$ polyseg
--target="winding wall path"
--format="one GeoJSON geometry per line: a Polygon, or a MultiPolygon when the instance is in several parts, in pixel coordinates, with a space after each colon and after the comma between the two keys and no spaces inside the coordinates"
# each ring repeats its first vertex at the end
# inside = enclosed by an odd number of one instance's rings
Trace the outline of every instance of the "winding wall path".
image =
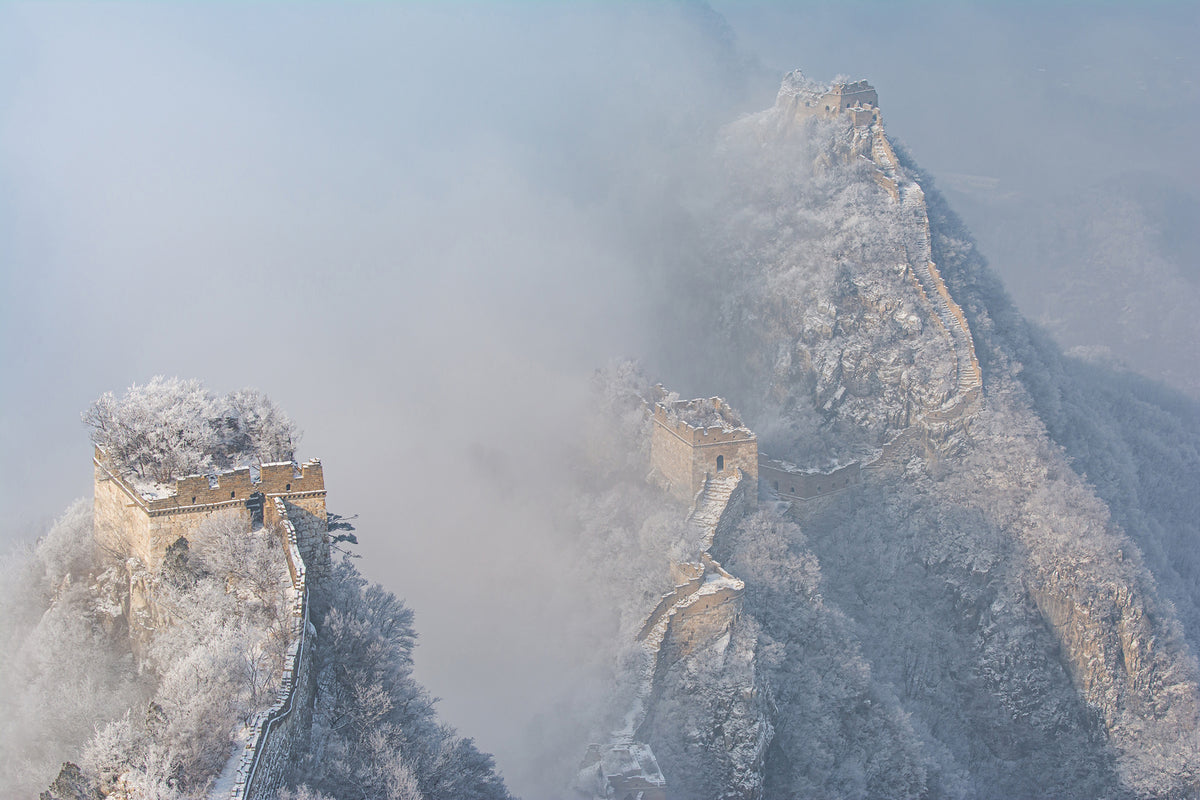
{"type": "Polygon", "coordinates": [[[894,188],[888,192],[899,199],[900,211],[906,218],[902,227],[905,233],[904,244],[910,275],[930,309],[935,322],[949,338],[956,354],[957,366],[954,391],[936,411],[961,413],[980,396],[982,377],[971,331],[962,309],[952,297],[932,257],[931,232],[924,192],[918,183],[903,172],[887,137],[882,122],[878,118],[871,125],[871,158],[886,180],[894,188]]]}
{"type": "MultiPolygon", "coordinates": [[[[697,495],[687,523],[698,533],[701,544],[701,563],[680,565],[692,574],[687,581],[665,595],[644,623],[637,636],[647,656],[635,701],[620,730],[613,732],[614,742],[632,742],[645,716],[645,704],[651,693],[662,647],[675,620],[685,618],[691,609],[699,610],[741,595],[745,584],[724,570],[708,551],[712,546],[718,528],[735,492],[748,481],[742,470],[738,469],[723,478],[707,477],[703,488],[697,495]]],[[[746,489],[757,491],[757,486],[746,489]]]]}
{"type": "Polygon", "coordinates": [[[296,527],[289,518],[287,506],[282,498],[274,498],[273,502],[283,533],[284,550],[293,590],[291,640],[286,657],[281,687],[272,706],[257,715],[252,724],[247,742],[241,754],[232,788],[212,800],[274,800],[282,784],[293,742],[303,734],[305,710],[311,706],[315,685],[312,669],[311,626],[309,620],[309,591],[307,570],[299,548],[296,527]]]}

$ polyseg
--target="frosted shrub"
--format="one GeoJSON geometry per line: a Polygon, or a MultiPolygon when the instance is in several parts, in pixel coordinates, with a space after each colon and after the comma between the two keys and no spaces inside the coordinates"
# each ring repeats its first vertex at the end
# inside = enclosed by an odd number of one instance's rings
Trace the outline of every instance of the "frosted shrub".
{"type": "Polygon", "coordinates": [[[231,468],[235,465],[290,460],[301,433],[283,411],[258,390],[246,389],[221,397],[212,394],[199,380],[157,376],[145,385],[132,385],[121,398],[105,392],[81,417],[92,429],[92,439],[119,468],[143,479],[163,482],[173,477],[231,468]]]}

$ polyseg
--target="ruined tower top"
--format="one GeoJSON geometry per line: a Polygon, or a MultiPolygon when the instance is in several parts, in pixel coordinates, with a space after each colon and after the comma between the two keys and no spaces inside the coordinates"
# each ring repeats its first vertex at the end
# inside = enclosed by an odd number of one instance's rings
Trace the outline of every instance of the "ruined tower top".
{"type": "Polygon", "coordinates": [[[831,85],[822,84],[809,80],[798,69],[784,76],[776,101],[776,107],[789,113],[796,119],[803,119],[812,117],[827,118],[847,117],[853,125],[868,125],[878,117],[878,96],[876,90],[865,80],[853,82],[836,82],[831,85]]]}

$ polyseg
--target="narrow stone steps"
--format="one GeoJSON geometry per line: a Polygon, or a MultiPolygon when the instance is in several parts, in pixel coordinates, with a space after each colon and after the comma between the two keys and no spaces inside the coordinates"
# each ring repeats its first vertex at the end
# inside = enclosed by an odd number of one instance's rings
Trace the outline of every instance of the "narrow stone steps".
{"type": "Polygon", "coordinates": [[[716,591],[740,590],[741,582],[727,573],[708,555],[719,520],[741,479],[740,471],[734,470],[726,477],[707,479],[704,487],[697,495],[694,508],[686,522],[700,533],[703,562],[711,562],[711,567],[706,563],[703,580],[690,592],[679,592],[677,587],[674,602],[665,611],[657,609],[651,613],[639,634],[645,658],[641,666],[641,673],[633,704],[623,721],[622,727],[611,734],[613,742],[631,742],[645,715],[645,704],[653,688],[653,680],[661,648],[673,616],[694,603],[701,597],[716,591]]]}

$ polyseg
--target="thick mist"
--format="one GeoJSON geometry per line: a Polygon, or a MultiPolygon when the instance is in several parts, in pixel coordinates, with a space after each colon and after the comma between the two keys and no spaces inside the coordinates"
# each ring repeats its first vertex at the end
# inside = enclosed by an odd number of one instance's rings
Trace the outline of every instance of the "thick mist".
{"type": "MultiPolygon", "coordinates": [[[[199,377],[218,393],[249,385],[268,393],[306,430],[298,455],[324,459],[331,511],[357,516],[362,571],[409,601],[422,637],[415,663],[446,718],[496,757],[514,792],[534,798],[549,790],[542,754],[587,732],[574,716],[607,668],[589,645],[611,619],[585,602],[573,542],[554,514],[565,453],[580,438],[590,372],[616,356],[637,356],[681,393],[709,393],[678,327],[677,281],[689,260],[687,211],[719,125],[772,102],[781,72],[798,66],[819,80],[846,72],[876,85],[888,128],[944,186],[1027,312],[1043,317],[1041,277],[1051,275],[1082,298],[1112,300],[1112,281],[1088,282],[1078,256],[1097,241],[1097,214],[1070,198],[1108,180],[1165,181],[1183,208],[1195,203],[1196,162],[1183,137],[1196,118],[1196,59],[1182,32],[1195,29],[1195,10],[1171,7],[1037,10],[924,4],[916,8],[716,4],[719,12],[689,4],[286,7],[0,7],[0,496],[6,509],[5,543],[38,534],[72,498],[90,495],[89,444],[77,415],[97,396],[161,374],[199,377]]],[[[1194,308],[1195,257],[1175,227],[1165,226],[1151,260],[1132,248],[1123,269],[1171,279],[1171,298],[1148,288],[1138,308],[1194,308]]],[[[1160,330],[1133,351],[1064,312],[1055,333],[1067,344],[1105,347],[1124,360],[1162,351],[1177,366],[1196,347],[1187,327],[1160,330]]],[[[1192,368],[1174,385],[1195,390],[1192,368]]]]}
{"type": "Polygon", "coordinates": [[[77,415],[96,395],[163,373],[202,377],[215,392],[249,384],[268,392],[307,430],[298,454],[325,460],[331,511],[356,515],[363,571],[409,600],[422,635],[417,676],[443,698],[442,716],[494,753],[515,791],[536,797],[548,772],[536,759],[578,715],[578,687],[596,683],[590,611],[573,583],[588,574],[551,515],[566,450],[580,437],[589,374],[617,354],[647,352],[657,300],[644,257],[659,228],[653,220],[707,133],[736,112],[740,75],[717,19],[696,9],[417,8],[317,9],[7,8],[3,160],[10,227],[4,234],[5,498],[23,527],[56,514],[66,497],[89,494],[88,445],[77,415]]]}

